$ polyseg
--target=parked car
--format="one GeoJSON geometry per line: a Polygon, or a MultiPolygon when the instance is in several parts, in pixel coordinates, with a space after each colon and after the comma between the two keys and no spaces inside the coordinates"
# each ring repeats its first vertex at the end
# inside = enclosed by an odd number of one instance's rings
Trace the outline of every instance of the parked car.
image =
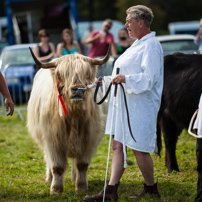
{"type": "Polygon", "coordinates": [[[7,46],[3,49],[0,58],[0,70],[5,78],[7,84],[12,97],[14,103],[20,103],[28,101],[30,91],[31,91],[34,76],[36,73],[38,69],[30,53],[29,48],[29,47],[33,48],[35,44],[20,44],[22,45],[17,45],[7,46]]]}
{"type": "Polygon", "coordinates": [[[195,41],[195,36],[191,35],[184,34],[180,35],[181,34],[177,35],[167,35],[157,36],[157,37],[161,44],[163,49],[164,55],[169,54],[175,52],[192,53],[199,53],[198,48],[198,46],[195,41]]]}
{"type": "Polygon", "coordinates": [[[2,49],[7,46],[8,46],[8,42],[4,41],[1,41],[0,39],[0,55],[2,50],[2,49]]]}

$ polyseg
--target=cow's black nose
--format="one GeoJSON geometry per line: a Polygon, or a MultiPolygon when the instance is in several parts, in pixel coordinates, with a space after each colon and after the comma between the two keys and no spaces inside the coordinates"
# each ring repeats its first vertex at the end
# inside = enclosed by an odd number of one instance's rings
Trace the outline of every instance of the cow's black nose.
{"type": "Polygon", "coordinates": [[[85,89],[83,87],[79,86],[78,87],[74,87],[71,89],[72,93],[73,96],[77,96],[82,97],[84,96],[85,89]]]}

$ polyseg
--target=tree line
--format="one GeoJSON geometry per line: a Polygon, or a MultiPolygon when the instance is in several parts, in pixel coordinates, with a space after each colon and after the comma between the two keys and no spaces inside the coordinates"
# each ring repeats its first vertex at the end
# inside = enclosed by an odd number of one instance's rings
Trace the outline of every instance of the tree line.
{"type": "Polygon", "coordinates": [[[196,0],[155,0],[110,0],[112,1],[106,0],[77,0],[78,17],[80,21],[87,20],[95,21],[98,20],[103,20],[107,18],[115,19],[125,23],[126,13],[126,9],[132,6],[140,4],[145,5],[151,8],[154,14],[154,20],[151,29],[156,31],[158,35],[159,34],[163,34],[168,32],[167,27],[169,22],[185,21],[200,20],[202,17],[202,1],[196,0]]]}

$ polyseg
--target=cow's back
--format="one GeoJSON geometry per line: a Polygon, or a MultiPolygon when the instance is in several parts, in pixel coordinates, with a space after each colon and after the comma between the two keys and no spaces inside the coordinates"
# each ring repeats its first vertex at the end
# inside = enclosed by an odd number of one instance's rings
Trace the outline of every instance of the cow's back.
{"type": "Polygon", "coordinates": [[[174,121],[183,128],[187,129],[190,119],[194,112],[198,108],[198,104],[202,90],[202,55],[193,54],[189,54],[175,53],[177,54],[172,54],[164,57],[164,86],[163,90],[162,99],[161,112],[164,111],[171,116],[174,121]]]}
{"type": "Polygon", "coordinates": [[[190,54],[177,53],[173,54],[164,56],[164,85],[163,89],[162,100],[160,110],[158,116],[158,128],[157,137],[159,147],[161,150],[161,135],[160,131],[162,130],[166,149],[165,164],[168,168],[168,172],[172,172],[174,170],[179,171],[175,151],[178,138],[183,129],[187,129],[191,118],[196,109],[198,109],[198,105],[200,97],[202,90],[202,55],[194,54],[190,54]]]}

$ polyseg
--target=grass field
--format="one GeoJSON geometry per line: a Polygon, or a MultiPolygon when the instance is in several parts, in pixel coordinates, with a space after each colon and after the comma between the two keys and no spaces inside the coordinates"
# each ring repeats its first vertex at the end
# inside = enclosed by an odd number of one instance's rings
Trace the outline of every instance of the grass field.
{"type": "MultiPolygon", "coordinates": [[[[70,164],[65,176],[64,187],[64,194],[57,196],[49,195],[50,185],[45,183],[45,164],[43,159],[43,155],[36,144],[27,132],[26,121],[21,121],[17,114],[14,114],[13,117],[8,117],[0,115],[0,198],[0,202],[8,201],[9,202],[14,201],[25,202],[23,201],[42,202],[63,202],[61,201],[75,202],[82,201],[84,196],[87,194],[94,194],[100,192],[104,185],[105,173],[107,159],[108,145],[108,137],[104,136],[98,148],[97,153],[94,157],[88,171],[88,176],[89,190],[84,193],[74,193],[74,184],[71,183],[70,175],[71,171],[71,166],[70,164]]],[[[152,157],[154,162],[155,176],[155,180],[158,181],[158,188],[161,195],[161,200],[158,200],[149,196],[148,196],[138,201],[149,201],[184,202],[189,201],[193,202],[196,195],[197,177],[197,167],[195,151],[196,140],[184,131],[180,137],[177,146],[177,156],[180,172],[174,172],[168,175],[164,162],[165,147],[163,145],[162,157],[160,158],[154,155],[152,157]]],[[[118,192],[119,192],[119,202],[125,202],[130,201],[128,197],[135,194],[139,194],[142,190],[144,181],[142,176],[138,168],[131,150],[128,148],[128,166],[121,180],[118,192]]],[[[110,173],[110,168],[108,174],[108,180],[110,173]]]]}

